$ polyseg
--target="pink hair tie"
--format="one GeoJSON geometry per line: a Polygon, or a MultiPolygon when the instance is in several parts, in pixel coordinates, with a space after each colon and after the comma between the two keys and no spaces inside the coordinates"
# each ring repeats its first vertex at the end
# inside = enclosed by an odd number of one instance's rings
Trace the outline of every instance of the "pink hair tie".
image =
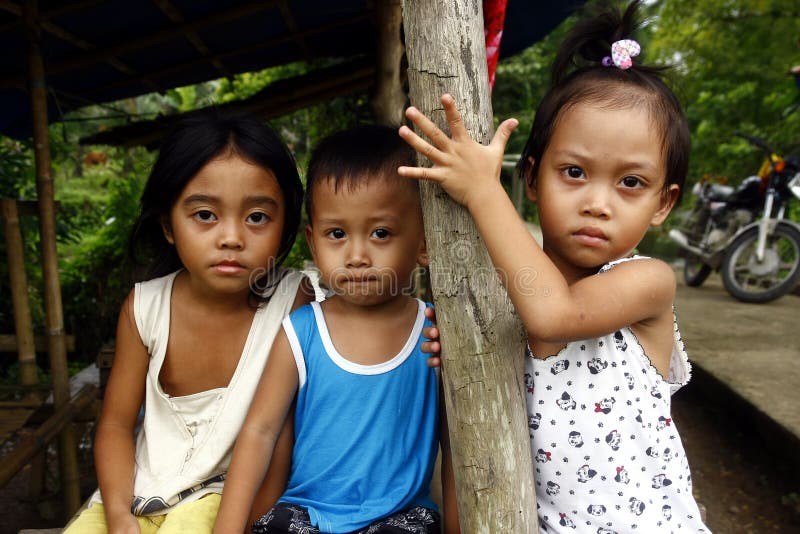
{"type": "Polygon", "coordinates": [[[611,47],[611,56],[605,56],[602,60],[602,65],[607,67],[614,65],[622,70],[626,70],[632,66],[632,58],[639,55],[641,50],[639,43],[631,39],[625,39],[614,42],[611,47]]]}

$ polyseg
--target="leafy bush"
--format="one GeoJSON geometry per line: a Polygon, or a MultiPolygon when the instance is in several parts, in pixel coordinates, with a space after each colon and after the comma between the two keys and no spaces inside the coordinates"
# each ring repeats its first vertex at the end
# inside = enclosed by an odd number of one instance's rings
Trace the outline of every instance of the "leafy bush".
{"type": "Polygon", "coordinates": [[[92,234],[84,236],[68,258],[62,259],[62,292],[66,330],[75,335],[77,358],[86,361],[92,361],[103,343],[113,339],[119,308],[123,300],[132,287],[130,267],[127,261],[127,245],[132,225],[138,213],[139,199],[145,180],[143,175],[132,173],[127,176],[108,182],[109,195],[107,208],[103,213],[106,219],[102,227],[92,234]]]}

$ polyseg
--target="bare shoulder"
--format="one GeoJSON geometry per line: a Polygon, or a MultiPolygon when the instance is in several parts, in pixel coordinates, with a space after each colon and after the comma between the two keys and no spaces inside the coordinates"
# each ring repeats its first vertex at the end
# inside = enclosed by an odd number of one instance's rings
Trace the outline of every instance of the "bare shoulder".
{"type": "Polygon", "coordinates": [[[602,274],[610,278],[618,278],[622,282],[632,283],[648,292],[653,297],[666,298],[671,302],[674,297],[676,289],[676,278],[672,267],[662,260],[653,258],[640,259],[622,262],[602,274]]]}
{"type": "Polygon", "coordinates": [[[307,276],[304,275],[298,287],[292,307],[292,311],[315,300],[315,292],[310,280],[307,276]]]}
{"type": "Polygon", "coordinates": [[[119,331],[124,329],[131,333],[135,333],[138,337],[138,328],[136,324],[134,312],[135,300],[135,289],[131,289],[121,305],[118,324],[118,338],[121,332],[119,331]]]}

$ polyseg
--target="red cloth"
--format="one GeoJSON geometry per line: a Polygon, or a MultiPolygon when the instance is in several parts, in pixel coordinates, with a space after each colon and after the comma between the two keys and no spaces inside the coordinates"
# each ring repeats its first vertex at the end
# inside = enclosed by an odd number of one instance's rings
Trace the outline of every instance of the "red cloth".
{"type": "Polygon", "coordinates": [[[497,63],[499,58],[500,46],[503,31],[507,0],[483,0],[483,8],[485,41],[490,90],[493,88],[497,63]]]}

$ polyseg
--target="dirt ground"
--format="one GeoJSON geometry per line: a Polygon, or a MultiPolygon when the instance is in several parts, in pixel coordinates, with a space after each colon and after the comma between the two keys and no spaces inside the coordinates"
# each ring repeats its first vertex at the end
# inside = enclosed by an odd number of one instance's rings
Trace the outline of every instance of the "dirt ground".
{"type": "MultiPolygon", "coordinates": [[[[784,460],[768,452],[765,440],[770,432],[755,432],[738,409],[732,411],[733,403],[723,397],[710,398],[704,394],[702,379],[697,375],[690,385],[679,391],[673,399],[673,416],[684,441],[691,465],[696,496],[707,509],[707,525],[716,533],[748,534],[800,532],[800,481],[788,474],[784,460]]],[[[26,469],[0,491],[0,534],[16,534],[21,528],[54,527],[63,525],[59,496],[49,490],[38,504],[27,497],[30,470],[26,469]]],[[[86,497],[95,485],[91,456],[85,448],[82,452],[81,484],[86,497]]],[[[52,487],[55,477],[53,473],[48,478],[48,485],[52,487]]],[[[50,454],[50,467],[55,466],[54,452],[50,454]]]]}

